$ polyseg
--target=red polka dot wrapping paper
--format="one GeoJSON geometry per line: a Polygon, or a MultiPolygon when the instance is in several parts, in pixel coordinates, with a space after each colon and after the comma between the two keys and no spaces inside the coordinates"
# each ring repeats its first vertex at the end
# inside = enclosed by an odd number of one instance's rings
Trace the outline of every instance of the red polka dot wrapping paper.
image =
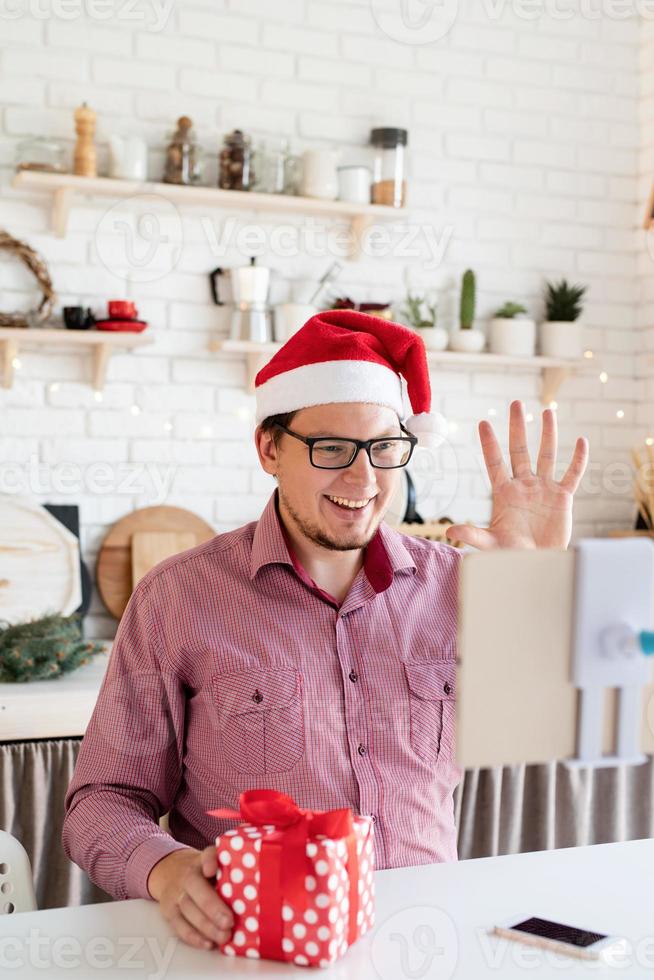
{"type": "MultiPolygon", "coordinates": [[[[306,908],[302,911],[285,902],[280,910],[282,922],[282,950],[286,961],[302,966],[327,967],[346,953],[348,948],[349,898],[349,879],[347,865],[347,847],[344,840],[318,836],[306,843],[306,855],[313,872],[305,877],[306,908]]],[[[260,911],[259,894],[260,879],[259,858],[264,837],[278,829],[271,825],[258,826],[243,824],[215,838],[219,868],[216,884],[217,893],[233,911],[234,927],[230,940],[219,947],[225,955],[260,959],[259,915],[260,911]]],[[[363,936],[374,924],[374,855],[371,818],[354,816],[353,824],[359,862],[357,931],[356,938],[363,936]]]]}

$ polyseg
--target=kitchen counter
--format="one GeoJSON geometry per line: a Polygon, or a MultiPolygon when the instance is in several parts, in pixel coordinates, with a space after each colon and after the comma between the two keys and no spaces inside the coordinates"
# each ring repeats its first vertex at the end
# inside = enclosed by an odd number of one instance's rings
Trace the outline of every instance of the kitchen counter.
{"type": "MultiPolygon", "coordinates": [[[[314,975],[342,980],[402,980],[411,976],[432,980],[480,980],[484,975],[504,980],[568,976],[598,978],[621,976],[643,977],[654,969],[651,868],[654,864],[654,840],[643,840],[377,872],[376,927],[336,964],[314,975]],[[625,952],[605,964],[568,958],[491,936],[488,931],[497,922],[528,913],[624,937],[627,941],[625,952]]],[[[41,980],[47,971],[48,980],[94,979],[118,980],[128,973],[157,980],[249,976],[303,976],[293,964],[225,957],[217,951],[196,950],[176,940],[155,903],[140,900],[0,916],[0,967],[17,980],[41,980]]]]}
{"type": "Polygon", "coordinates": [[[97,641],[103,643],[106,652],[93,657],[90,663],[58,679],[23,683],[0,683],[0,742],[21,741],[83,736],[89,722],[107,666],[112,643],[108,641],[97,641]]]}

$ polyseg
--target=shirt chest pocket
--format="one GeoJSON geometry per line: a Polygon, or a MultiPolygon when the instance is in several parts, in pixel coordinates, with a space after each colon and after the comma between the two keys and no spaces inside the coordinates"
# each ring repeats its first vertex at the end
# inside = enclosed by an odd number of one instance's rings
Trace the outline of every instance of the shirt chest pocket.
{"type": "Polygon", "coordinates": [[[212,694],[217,708],[223,761],[239,772],[253,774],[266,774],[286,771],[294,767],[304,754],[304,719],[302,703],[302,674],[293,668],[275,668],[214,675],[212,679],[212,694]]]}
{"type": "Polygon", "coordinates": [[[408,661],[403,663],[409,692],[410,712],[410,741],[412,750],[429,765],[445,763],[453,760],[455,719],[456,685],[456,660],[452,658],[432,661],[408,661]]]}

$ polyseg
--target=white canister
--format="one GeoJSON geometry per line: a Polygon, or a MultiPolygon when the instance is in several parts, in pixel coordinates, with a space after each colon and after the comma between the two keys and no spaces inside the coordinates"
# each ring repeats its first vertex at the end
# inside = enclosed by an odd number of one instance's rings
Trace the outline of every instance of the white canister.
{"type": "Polygon", "coordinates": [[[274,341],[283,343],[303,326],[313,316],[319,311],[313,305],[289,302],[281,304],[275,307],[274,316],[274,341]]]}
{"type": "Polygon", "coordinates": [[[309,150],[304,152],[302,159],[303,169],[301,187],[301,192],[303,196],[329,200],[333,200],[337,198],[339,187],[338,183],[337,166],[339,155],[337,151],[323,150],[309,150]]]}
{"type": "Polygon", "coordinates": [[[110,163],[109,174],[112,178],[139,180],[145,180],[147,176],[147,146],[144,140],[139,137],[122,137],[112,134],[109,138],[110,163]]]}
{"type": "Polygon", "coordinates": [[[340,201],[358,204],[369,204],[371,199],[371,186],[372,174],[370,168],[360,165],[345,165],[337,168],[338,180],[338,197],[340,201]]]}

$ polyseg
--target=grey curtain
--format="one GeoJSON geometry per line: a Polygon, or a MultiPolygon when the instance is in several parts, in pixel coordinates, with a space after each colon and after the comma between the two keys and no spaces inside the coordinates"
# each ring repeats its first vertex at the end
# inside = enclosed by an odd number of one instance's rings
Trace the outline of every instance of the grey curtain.
{"type": "MultiPolygon", "coordinates": [[[[598,770],[569,770],[561,764],[501,767],[490,770],[467,770],[455,795],[460,859],[642,838],[654,836],[654,765],[651,759],[643,766],[598,770]]],[[[72,775],[81,739],[0,744],[0,827],[22,840],[32,863],[39,909],[107,901],[110,897],[93,885],[85,874],[67,860],[61,845],[64,795],[72,775]]]]}

